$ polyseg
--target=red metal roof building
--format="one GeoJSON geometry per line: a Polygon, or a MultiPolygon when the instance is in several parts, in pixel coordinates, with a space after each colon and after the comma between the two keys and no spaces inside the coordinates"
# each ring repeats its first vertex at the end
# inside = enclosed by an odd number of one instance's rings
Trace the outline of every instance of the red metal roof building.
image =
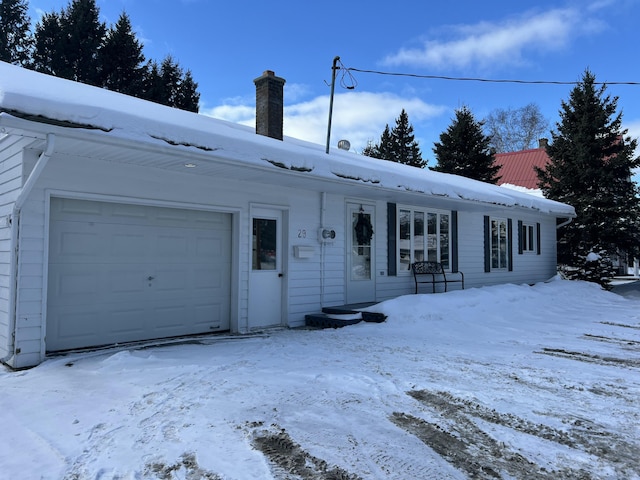
{"type": "Polygon", "coordinates": [[[495,164],[502,166],[498,174],[502,176],[498,183],[499,185],[508,184],[519,186],[534,190],[538,190],[538,179],[534,167],[545,168],[549,160],[546,150],[546,142],[540,141],[540,148],[524,150],[516,152],[501,153],[495,154],[495,164]]]}

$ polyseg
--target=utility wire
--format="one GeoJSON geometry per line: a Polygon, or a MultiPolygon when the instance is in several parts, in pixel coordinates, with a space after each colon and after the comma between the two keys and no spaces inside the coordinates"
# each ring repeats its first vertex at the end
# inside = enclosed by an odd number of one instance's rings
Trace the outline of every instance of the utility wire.
{"type": "MultiPolygon", "coordinates": [[[[432,79],[454,81],[468,81],[473,82],[496,83],[531,84],[566,85],[576,85],[582,83],[579,81],[557,81],[535,80],[503,79],[492,79],[468,77],[456,77],[432,75],[424,75],[408,73],[386,72],[382,71],[361,69],[350,67],[344,69],[348,72],[356,72],[392,76],[411,77],[415,78],[432,79]]],[[[595,85],[640,85],[640,82],[594,82],[595,85]]]]}

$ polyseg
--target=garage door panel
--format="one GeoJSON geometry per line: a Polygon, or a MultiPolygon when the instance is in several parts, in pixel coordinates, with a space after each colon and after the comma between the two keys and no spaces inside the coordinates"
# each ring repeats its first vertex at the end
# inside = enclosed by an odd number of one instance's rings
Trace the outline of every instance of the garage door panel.
{"type": "Polygon", "coordinates": [[[144,334],[144,325],[140,323],[140,319],[146,316],[145,310],[134,304],[128,307],[124,306],[111,312],[105,318],[105,322],[99,327],[99,331],[108,341],[103,343],[112,343],[137,340],[144,334]]]}
{"type": "Polygon", "coordinates": [[[225,276],[223,279],[223,272],[219,270],[215,270],[196,267],[193,271],[193,289],[197,291],[208,290],[208,289],[213,290],[222,288],[224,286],[224,282],[228,280],[225,276]]]}
{"type": "MultiPolygon", "coordinates": [[[[136,297],[143,294],[147,291],[147,280],[150,269],[144,265],[126,265],[113,265],[111,270],[106,273],[106,288],[111,295],[119,295],[123,297],[136,297]]],[[[97,266],[94,266],[94,271],[100,270],[97,266]]]]}
{"type": "Polygon", "coordinates": [[[88,341],[94,334],[94,328],[87,320],[90,310],[76,307],[72,309],[61,309],[53,313],[60,317],[64,317],[64,322],[59,321],[51,323],[57,327],[51,332],[48,324],[47,335],[54,334],[62,338],[71,339],[77,339],[81,341],[88,341]]]}
{"type": "Polygon", "coordinates": [[[188,232],[185,232],[181,235],[167,235],[169,234],[160,235],[155,239],[156,243],[156,251],[160,254],[170,258],[174,258],[180,260],[189,258],[189,254],[190,250],[189,245],[188,232]]]}
{"type": "Polygon", "coordinates": [[[53,291],[53,295],[55,295],[57,302],[62,304],[77,303],[84,299],[87,303],[96,300],[92,298],[99,289],[100,279],[95,275],[93,271],[87,271],[81,268],[81,272],[73,268],[68,271],[59,272],[54,283],[56,287],[53,291]]]}
{"type": "MultiPolygon", "coordinates": [[[[55,251],[59,257],[72,255],[77,258],[95,258],[102,252],[106,246],[103,242],[101,232],[96,231],[90,232],[85,232],[62,230],[54,240],[55,251]]],[[[69,229],[69,223],[65,226],[69,229]]]]}
{"type": "MultiPolygon", "coordinates": [[[[154,327],[158,335],[159,336],[178,335],[183,334],[183,318],[188,314],[186,305],[184,303],[172,304],[165,301],[165,305],[157,306],[153,309],[154,327]]],[[[187,331],[185,333],[197,333],[187,331]]]]}
{"type": "Polygon", "coordinates": [[[145,272],[149,269],[145,266],[117,265],[110,265],[109,271],[105,271],[104,265],[98,264],[74,264],[68,265],[56,264],[49,267],[56,271],[50,275],[49,298],[52,304],[61,305],[88,304],[99,302],[107,293],[111,299],[122,301],[129,300],[145,292],[147,288],[145,272]]]}
{"type": "Polygon", "coordinates": [[[222,213],[103,203],[78,200],[52,199],[51,206],[47,335],[47,350],[51,351],[105,344],[208,332],[229,329],[230,321],[231,231],[231,215],[222,213]]]}
{"type": "Polygon", "coordinates": [[[98,202],[82,202],[72,199],[57,198],[55,205],[52,202],[52,213],[60,218],[64,218],[64,214],[69,214],[74,218],[92,218],[96,216],[101,216],[104,208],[106,204],[98,202]]]}
{"type": "MultiPolygon", "coordinates": [[[[109,247],[105,251],[99,252],[101,256],[107,254],[114,260],[120,260],[123,258],[128,258],[141,259],[145,258],[149,243],[149,238],[141,232],[139,233],[129,231],[125,233],[111,234],[110,233],[107,225],[104,225],[102,235],[111,239],[109,247]]],[[[131,230],[130,226],[127,230],[131,230]]]]}

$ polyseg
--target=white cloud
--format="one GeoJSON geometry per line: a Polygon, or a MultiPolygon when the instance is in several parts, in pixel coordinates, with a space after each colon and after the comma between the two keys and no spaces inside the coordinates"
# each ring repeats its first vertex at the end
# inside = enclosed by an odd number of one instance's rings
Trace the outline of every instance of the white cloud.
{"type": "MultiPolygon", "coordinates": [[[[350,92],[335,95],[332,119],[331,146],[335,147],[339,139],[349,139],[352,149],[359,152],[364,148],[369,140],[378,141],[386,123],[393,127],[403,107],[408,114],[410,123],[414,126],[414,132],[418,138],[419,133],[417,125],[421,122],[426,122],[448,111],[447,107],[428,104],[416,97],[403,97],[390,93],[350,92]]],[[[329,103],[329,96],[325,95],[303,102],[284,106],[284,135],[319,144],[326,145],[329,103]]],[[[250,126],[255,126],[255,107],[251,105],[226,105],[200,110],[202,114],[250,126]]]]}
{"type": "Polygon", "coordinates": [[[580,10],[567,8],[550,10],[542,13],[529,13],[497,23],[483,22],[472,25],[461,25],[448,27],[446,31],[453,34],[453,38],[449,40],[427,40],[418,48],[402,49],[396,53],[385,58],[382,63],[389,66],[404,65],[422,67],[467,69],[473,66],[485,69],[495,65],[522,64],[525,51],[554,51],[566,47],[572,39],[583,33],[601,28],[597,20],[585,19],[580,10]]]}
{"type": "MultiPolygon", "coordinates": [[[[349,140],[354,150],[361,151],[370,140],[378,141],[385,125],[395,126],[395,121],[403,108],[408,113],[409,121],[415,126],[419,122],[423,122],[443,114],[447,109],[441,106],[430,105],[416,97],[403,97],[389,93],[352,92],[335,95],[332,119],[331,145],[335,146],[340,138],[349,140]]],[[[285,108],[285,134],[317,143],[326,144],[329,101],[329,96],[321,96],[310,101],[285,108]]]]}
{"type": "Polygon", "coordinates": [[[200,109],[200,113],[204,115],[228,121],[245,125],[255,125],[255,107],[253,106],[229,104],[219,106],[210,108],[200,109]]]}

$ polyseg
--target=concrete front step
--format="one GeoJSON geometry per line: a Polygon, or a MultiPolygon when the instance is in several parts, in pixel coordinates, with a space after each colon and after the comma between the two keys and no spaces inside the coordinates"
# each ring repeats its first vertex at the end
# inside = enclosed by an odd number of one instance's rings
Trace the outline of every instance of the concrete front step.
{"type": "Polygon", "coordinates": [[[368,322],[381,323],[385,321],[387,317],[383,314],[374,312],[364,312],[343,307],[324,307],[321,314],[310,314],[305,316],[305,322],[306,326],[321,328],[340,328],[348,325],[352,325],[363,321],[368,322]]]}

